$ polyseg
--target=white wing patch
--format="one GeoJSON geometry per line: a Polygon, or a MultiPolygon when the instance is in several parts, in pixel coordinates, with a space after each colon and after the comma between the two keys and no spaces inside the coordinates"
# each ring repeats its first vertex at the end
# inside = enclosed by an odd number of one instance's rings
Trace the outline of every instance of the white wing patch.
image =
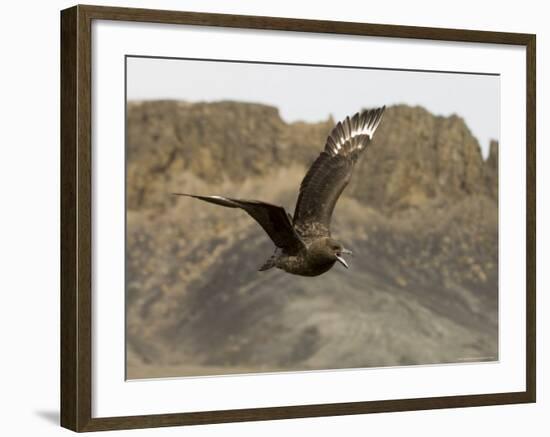
{"type": "Polygon", "coordinates": [[[385,107],[368,110],[356,114],[350,118],[349,116],[334,127],[329,136],[324,150],[333,156],[340,155],[347,156],[353,153],[364,149],[372,138],[382,118],[385,107]]]}

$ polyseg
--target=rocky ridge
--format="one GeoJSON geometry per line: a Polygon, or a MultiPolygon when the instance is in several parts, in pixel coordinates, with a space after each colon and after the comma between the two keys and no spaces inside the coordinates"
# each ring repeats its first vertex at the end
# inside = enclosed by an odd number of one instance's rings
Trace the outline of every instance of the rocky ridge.
{"type": "Polygon", "coordinates": [[[137,377],[278,370],[294,370],[412,364],[497,358],[498,350],[498,142],[491,143],[489,158],[484,161],[478,143],[460,116],[436,117],[421,107],[398,106],[388,108],[376,136],[360,162],[334,213],[333,233],[358,253],[349,272],[336,268],[317,279],[295,277],[276,271],[257,273],[257,268],[273,249],[260,228],[244,214],[168,195],[174,191],[221,194],[260,199],[281,204],[292,212],[300,181],[308,165],[315,159],[335,121],[284,123],[275,107],[235,102],[199,103],[160,101],[128,103],[127,160],[127,341],[129,377],[137,377]]]}

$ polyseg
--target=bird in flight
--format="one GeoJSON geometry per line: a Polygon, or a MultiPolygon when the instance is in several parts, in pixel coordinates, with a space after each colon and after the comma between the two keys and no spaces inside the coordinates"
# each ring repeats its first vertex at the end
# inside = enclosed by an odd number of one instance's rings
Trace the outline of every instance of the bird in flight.
{"type": "Polygon", "coordinates": [[[262,227],[276,246],[275,253],[259,268],[261,272],[275,267],[292,274],[307,276],[317,276],[326,272],[337,262],[348,268],[348,264],[342,255],[352,253],[339,242],[331,237],[330,228],[331,217],[338,198],[350,180],[354,166],[363,151],[371,140],[382,118],[385,107],[363,111],[337,123],[328,137],[324,149],[310,167],[301,184],[293,217],[283,207],[257,200],[248,200],[217,196],[207,196],[179,193],[172,194],[190,197],[226,207],[243,209],[262,227]]]}

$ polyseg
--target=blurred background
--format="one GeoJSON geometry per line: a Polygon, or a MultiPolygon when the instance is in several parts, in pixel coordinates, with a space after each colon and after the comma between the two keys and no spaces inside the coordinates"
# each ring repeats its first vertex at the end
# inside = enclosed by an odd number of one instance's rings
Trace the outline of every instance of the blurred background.
{"type": "Polygon", "coordinates": [[[484,75],[390,71],[137,58],[127,58],[127,377],[138,378],[489,361],[498,359],[498,183],[499,77],[484,75]],[[363,108],[387,104],[385,117],[335,209],[331,233],[354,251],[349,271],[339,265],[318,278],[301,278],[276,270],[257,272],[258,267],[272,253],[273,245],[259,226],[246,213],[169,195],[173,192],[223,195],[264,200],[282,205],[292,213],[302,177],[324,146],[325,139],[336,121],[363,108]]]}

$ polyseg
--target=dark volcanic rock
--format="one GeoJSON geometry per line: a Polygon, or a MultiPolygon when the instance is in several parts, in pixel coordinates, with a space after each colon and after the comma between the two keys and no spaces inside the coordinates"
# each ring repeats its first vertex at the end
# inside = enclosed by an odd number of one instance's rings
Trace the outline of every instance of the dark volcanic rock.
{"type": "Polygon", "coordinates": [[[498,142],[492,139],[490,146],[489,155],[485,163],[485,169],[486,183],[489,194],[496,200],[498,200],[498,165],[499,161],[498,156],[498,142]]]}
{"type": "Polygon", "coordinates": [[[438,117],[419,107],[396,106],[388,108],[374,140],[359,163],[350,184],[336,207],[332,226],[333,234],[356,252],[348,271],[337,266],[320,278],[302,278],[276,271],[256,272],[274,248],[261,229],[244,213],[169,195],[177,191],[261,199],[281,204],[292,212],[299,185],[307,167],[320,152],[334,121],[285,124],[274,107],[233,102],[195,103],[160,101],[128,103],[127,243],[127,341],[129,378],[136,377],[418,364],[496,359],[498,353],[498,144],[492,141],[489,158],[484,162],[476,139],[459,116],[438,117]]]}

